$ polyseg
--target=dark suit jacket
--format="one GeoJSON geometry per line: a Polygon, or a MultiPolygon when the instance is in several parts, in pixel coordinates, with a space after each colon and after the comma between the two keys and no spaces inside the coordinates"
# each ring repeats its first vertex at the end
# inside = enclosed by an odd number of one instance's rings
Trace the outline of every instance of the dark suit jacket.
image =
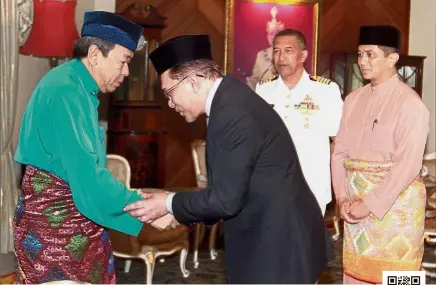
{"type": "Polygon", "coordinates": [[[202,222],[210,225],[224,219],[227,275],[229,283],[315,283],[333,255],[331,246],[320,208],[304,178],[293,142],[287,129],[278,114],[261,98],[245,85],[230,75],[226,75],[220,84],[213,100],[208,124],[206,146],[209,187],[198,192],[179,193],[174,196],[172,207],[175,217],[180,223],[189,224],[202,222]]]}

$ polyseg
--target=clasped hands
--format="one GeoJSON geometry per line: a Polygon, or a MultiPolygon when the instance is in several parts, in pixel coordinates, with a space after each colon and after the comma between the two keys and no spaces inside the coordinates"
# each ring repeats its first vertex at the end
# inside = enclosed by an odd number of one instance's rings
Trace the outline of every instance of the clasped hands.
{"type": "Polygon", "coordinates": [[[370,211],[366,205],[360,199],[353,202],[351,201],[347,198],[342,198],[338,200],[338,203],[341,217],[347,222],[353,224],[359,223],[362,219],[370,215],[370,211]]]}
{"type": "Polygon", "coordinates": [[[172,214],[168,213],[166,206],[166,201],[168,194],[164,192],[162,193],[144,193],[140,194],[143,200],[127,205],[123,210],[129,213],[132,217],[137,217],[139,221],[150,224],[154,227],[159,230],[166,230],[177,227],[178,223],[172,214]]]}

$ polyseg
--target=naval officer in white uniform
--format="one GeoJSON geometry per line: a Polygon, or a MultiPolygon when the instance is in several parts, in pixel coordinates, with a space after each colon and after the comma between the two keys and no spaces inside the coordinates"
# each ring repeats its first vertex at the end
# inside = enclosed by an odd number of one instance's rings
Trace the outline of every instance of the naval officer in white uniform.
{"type": "Polygon", "coordinates": [[[326,206],[332,199],[330,161],[330,137],[333,142],[339,128],[342,115],[343,102],[339,88],[337,84],[328,79],[309,75],[304,68],[304,63],[308,55],[306,39],[302,33],[293,29],[286,29],[275,35],[273,43],[273,63],[279,75],[260,82],[256,86],[256,92],[273,107],[283,120],[289,131],[296,147],[302,169],[307,182],[318,201],[321,211],[325,214],[326,206]]]}

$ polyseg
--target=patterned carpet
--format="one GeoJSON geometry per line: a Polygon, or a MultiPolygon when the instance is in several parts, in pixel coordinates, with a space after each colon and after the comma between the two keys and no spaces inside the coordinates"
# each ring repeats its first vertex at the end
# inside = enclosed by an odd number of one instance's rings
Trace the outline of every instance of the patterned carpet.
{"type": "MultiPolygon", "coordinates": [[[[163,263],[159,262],[156,264],[153,279],[153,284],[223,284],[227,283],[225,273],[224,248],[222,236],[218,238],[217,244],[218,256],[216,260],[211,260],[207,248],[207,242],[208,232],[207,230],[199,255],[200,264],[198,269],[194,269],[192,260],[193,254],[189,253],[186,267],[190,272],[189,278],[183,278],[179,265],[179,255],[175,255],[167,258],[163,263]]],[[[319,281],[320,284],[342,284],[342,238],[337,241],[333,241],[336,254],[336,259],[332,261],[323,273],[319,281]]],[[[145,283],[145,278],[146,272],[145,265],[139,261],[133,261],[129,273],[123,273],[124,261],[120,259],[116,259],[117,283],[126,284],[134,284],[145,283]]],[[[436,263],[435,248],[426,247],[424,257],[424,261],[432,260],[436,263]]],[[[333,235],[331,219],[327,218],[331,215],[331,210],[327,215],[326,222],[333,235]]],[[[436,284],[436,278],[431,278],[427,277],[426,284],[436,284]]]]}
{"type": "MultiPolygon", "coordinates": [[[[188,278],[183,278],[179,265],[179,255],[172,256],[168,258],[162,263],[158,262],[156,265],[153,280],[154,284],[227,284],[225,272],[224,252],[222,248],[222,240],[218,246],[218,255],[216,260],[211,260],[206,246],[207,240],[202,247],[199,256],[200,263],[199,268],[195,269],[192,261],[193,255],[189,253],[186,268],[191,272],[188,278]]],[[[117,272],[117,283],[126,284],[137,284],[145,282],[146,270],[145,265],[140,261],[133,261],[129,273],[123,273],[124,261],[117,258],[115,263],[117,272]]],[[[323,274],[320,283],[327,284],[340,284],[342,279],[341,276],[341,267],[338,258],[332,262],[323,274]]],[[[341,246],[340,242],[335,242],[336,251],[341,251],[341,246]]]]}

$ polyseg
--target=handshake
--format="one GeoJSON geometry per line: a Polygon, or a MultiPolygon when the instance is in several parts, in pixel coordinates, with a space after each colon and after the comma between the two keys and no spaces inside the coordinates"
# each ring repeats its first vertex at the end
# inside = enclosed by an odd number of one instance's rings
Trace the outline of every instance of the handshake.
{"type": "Polygon", "coordinates": [[[173,215],[169,213],[164,216],[158,219],[151,223],[152,226],[157,229],[162,231],[163,230],[167,230],[176,228],[179,224],[175,219],[173,215]]]}
{"type": "Polygon", "coordinates": [[[123,210],[129,213],[132,217],[137,217],[139,221],[150,224],[154,227],[159,230],[167,230],[176,228],[179,224],[176,220],[174,216],[168,212],[166,205],[166,201],[169,193],[163,192],[158,192],[156,193],[144,193],[140,194],[143,200],[127,205],[123,210]]]}

